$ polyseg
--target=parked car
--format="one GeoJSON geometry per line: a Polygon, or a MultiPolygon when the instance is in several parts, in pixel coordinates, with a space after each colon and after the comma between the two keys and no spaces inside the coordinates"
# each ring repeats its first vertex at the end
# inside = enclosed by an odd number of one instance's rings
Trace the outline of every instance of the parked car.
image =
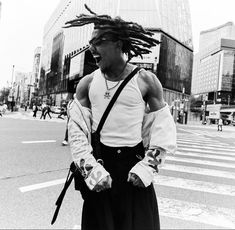
{"type": "Polygon", "coordinates": [[[61,107],[57,106],[51,106],[51,112],[56,114],[60,114],[61,110],[61,107]]]}
{"type": "Polygon", "coordinates": [[[235,125],[235,121],[234,119],[231,123],[234,127],[235,125]]]}

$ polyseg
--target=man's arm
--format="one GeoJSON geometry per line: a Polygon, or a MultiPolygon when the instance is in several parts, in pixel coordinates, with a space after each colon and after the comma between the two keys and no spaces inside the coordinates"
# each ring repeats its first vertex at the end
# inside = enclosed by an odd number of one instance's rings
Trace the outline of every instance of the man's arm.
{"type": "Polygon", "coordinates": [[[147,125],[144,121],[143,130],[147,134],[148,138],[148,145],[149,149],[146,153],[144,159],[135,165],[131,170],[129,174],[128,181],[132,182],[134,186],[144,187],[148,186],[152,181],[155,172],[158,172],[158,166],[164,162],[165,156],[167,152],[174,152],[176,145],[176,133],[175,124],[169,110],[168,106],[165,102],[163,98],[163,90],[161,84],[157,78],[154,74],[144,70],[140,72],[140,76],[138,80],[138,84],[144,99],[148,105],[150,110],[147,116],[147,125]]]}
{"type": "MultiPolygon", "coordinates": [[[[76,96],[78,100],[83,107],[89,108],[91,107],[89,99],[89,90],[91,82],[93,79],[94,72],[90,74],[81,79],[76,89],[76,96]]],[[[103,190],[105,190],[111,187],[112,180],[110,176],[111,175],[109,175],[104,178],[98,183],[96,185],[93,190],[99,192],[103,190]]]]}

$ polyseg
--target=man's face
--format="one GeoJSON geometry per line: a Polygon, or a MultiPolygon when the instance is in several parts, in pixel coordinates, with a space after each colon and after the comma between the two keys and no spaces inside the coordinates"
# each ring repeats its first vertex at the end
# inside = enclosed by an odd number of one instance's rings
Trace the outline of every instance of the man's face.
{"type": "Polygon", "coordinates": [[[117,40],[113,35],[106,34],[105,35],[103,30],[101,30],[95,29],[92,34],[91,40],[89,41],[90,45],[90,50],[92,54],[96,61],[97,66],[104,72],[108,69],[115,65],[116,61],[120,58],[121,53],[121,49],[119,48],[117,40]]]}

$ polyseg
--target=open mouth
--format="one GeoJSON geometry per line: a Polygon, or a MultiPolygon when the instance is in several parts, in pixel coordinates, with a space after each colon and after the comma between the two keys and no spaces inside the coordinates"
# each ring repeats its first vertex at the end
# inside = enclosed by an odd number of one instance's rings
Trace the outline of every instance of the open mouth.
{"type": "Polygon", "coordinates": [[[97,65],[101,60],[102,59],[100,55],[94,55],[94,57],[96,61],[97,65]]]}

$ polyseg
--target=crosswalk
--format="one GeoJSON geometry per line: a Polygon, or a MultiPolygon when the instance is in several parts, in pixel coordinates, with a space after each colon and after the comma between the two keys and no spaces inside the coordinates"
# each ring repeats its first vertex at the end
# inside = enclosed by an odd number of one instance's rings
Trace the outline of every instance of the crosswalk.
{"type": "MultiPolygon", "coordinates": [[[[158,200],[159,210],[161,218],[166,217],[175,220],[188,221],[192,223],[191,228],[195,228],[200,224],[200,229],[219,229],[235,229],[235,146],[220,142],[216,139],[202,133],[198,132],[178,133],[177,143],[179,148],[174,156],[168,156],[165,164],[158,175],[156,175],[154,182],[158,200]]],[[[172,226],[172,230],[178,227],[172,226]]]]}
{"type": "Polygon", "coordinates": [[[33,117],[31,113],[21,114],[23,113],[14,113],[12,114],[7,114],[7,115],[3,117],[6,118],[25,120],[28,120],[42,122],[51,122],[62,123],[66,123],[66,121],[68,120],[64,119],[65,120],[57,118],[57,114],[56,116],[52,114],[51,113],[52,119],[48,118],[48,117],[45,119],[40,119],[40,116],[38,116],[35,118],[33,117]]]}
{"type": "MultiPolygon", "coordinates": [[[[189,130],[186,131],[194,135],[199,137],[203,137],[205,136],[210,138],[214,138],[219,137],[217,138],[222,138],[226,136],[226,138],[235,138],[234,136],[234,132],[228,132],[230,129],[230,131],[234,129],[235,131],[235,127],[233,126],[226,126],[224,127],[222,132],[218,131],[217,130],[217,126],[207,126],[209,127],[204,127],[204,129],[197,130],[193,129],[189,131],[189,130]]],[[[179,130],[186,130],[183,128],[179,128],[179,130]]]]}

